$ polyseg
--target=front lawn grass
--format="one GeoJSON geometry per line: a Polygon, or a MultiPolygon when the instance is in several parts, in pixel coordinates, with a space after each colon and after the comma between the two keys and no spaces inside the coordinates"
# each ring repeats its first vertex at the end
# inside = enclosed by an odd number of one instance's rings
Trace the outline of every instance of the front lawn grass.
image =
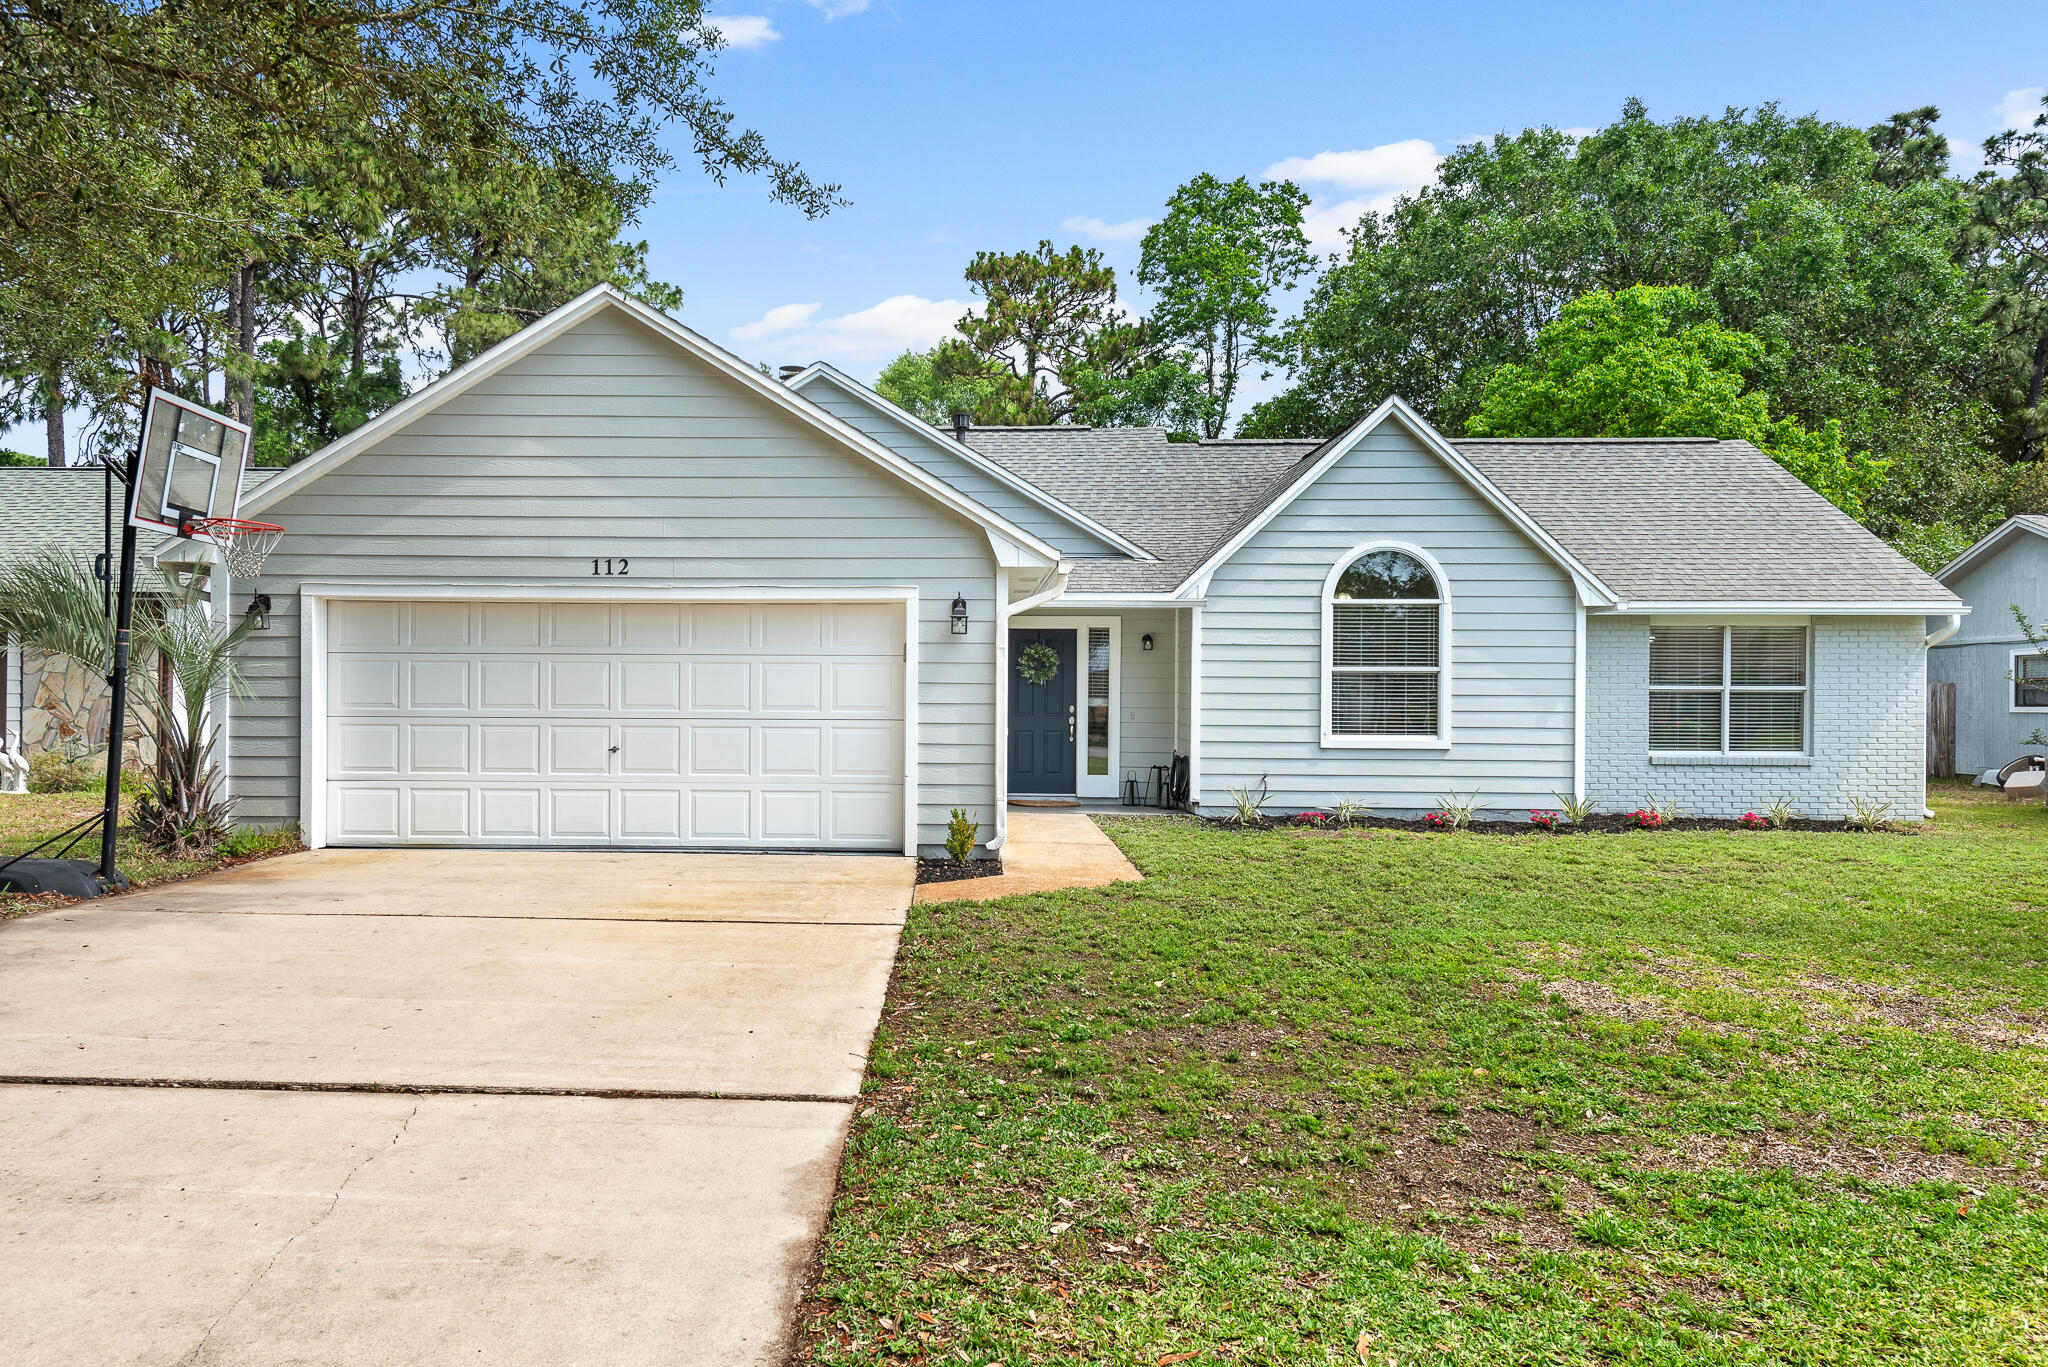
{"type": "Polygon", "coordinates": [[[1546,837],[1295,831],[1239,834],[1184,819],[1105,819],[1148,881],[1097,890],[913,907],[801,1335],[805,1361],[1041,1363],[2044,1363],[2048,1351],[2048,811],[1950,787],[1937,791],[1938,822],[1914,834],[1708,832],[1546,837]]]}
{"type": "MultiPolygon", "coordinates": [[[[125,827],[120,832],[117,848],[117,867],[139,886],[179,879],[233,863],[301,848],[296,829],[280,828],[242,831],[208,859],[172,859],[143,844],[125,827]]],[[[0,859],[23,852],[98,812],[104,800],[100,791],[37,794],[0,794],[0,859]]],[[[58,905],[62,900],[0,891],[0,920],[23,915],[58,905]]],[[[96,829],[72,849],[68,857],[99,861],[100,838],[96,829]]],[[[44,851],[44,856],[57,856],[58,849],[44,851]]],[[[124,813],[131,799],[124,799],[124,813]]]]}

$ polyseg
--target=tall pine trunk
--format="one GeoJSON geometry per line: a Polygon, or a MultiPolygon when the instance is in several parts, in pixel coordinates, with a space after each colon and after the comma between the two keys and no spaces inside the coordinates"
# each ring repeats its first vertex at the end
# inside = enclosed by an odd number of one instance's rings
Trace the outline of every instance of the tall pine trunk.
{"type": "Polygon", "coordinates": [[[42,404],[46,437],[46,459],[49,466],[59,467],[67,464],[65,433],[65,405],[61,374],[58,367],[52,363],[44,372],[42,404]]]}

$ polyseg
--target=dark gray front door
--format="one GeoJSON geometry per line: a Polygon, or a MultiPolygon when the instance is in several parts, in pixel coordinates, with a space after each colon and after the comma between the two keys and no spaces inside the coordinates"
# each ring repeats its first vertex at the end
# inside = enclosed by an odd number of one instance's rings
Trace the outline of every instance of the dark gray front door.
{"type": "Polygon", "coordinates": [[[1009,791],[1018,795],[1071,795],[1076,793],[1075,750],[1076,703],[1076,632],[1072,629],[1013,629],[1010,633],[1009,725],[1010,729],[1009,791]],[[1016,672],[1024,650],[1035,644],[1046,645],[1060,657],[1056,674],[1046,683],[1033,684],[1016,672]]]}

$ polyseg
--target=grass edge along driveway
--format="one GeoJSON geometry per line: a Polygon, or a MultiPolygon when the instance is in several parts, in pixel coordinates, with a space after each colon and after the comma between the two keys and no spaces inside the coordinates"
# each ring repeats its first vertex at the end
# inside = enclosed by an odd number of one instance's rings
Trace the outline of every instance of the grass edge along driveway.
{"type": "Polygon", "coordinates": [[[802,1329],[802,1359],[815,1362],[1128,1363],[2048,1362],[2048,812],[1957,789],[1936,790],[1937,821],[1916,834],[1666,833],[1572,837],[1220,831],[1189,820],[1107,819],[1103,825],[1149,877],[1142,885],[913,908],[802,1329]]]}

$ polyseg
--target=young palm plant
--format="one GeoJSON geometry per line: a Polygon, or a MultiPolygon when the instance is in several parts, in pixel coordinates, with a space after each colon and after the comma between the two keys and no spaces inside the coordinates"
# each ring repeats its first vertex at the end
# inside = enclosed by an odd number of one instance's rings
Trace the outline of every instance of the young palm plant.
{"type": "MultiPolygon", "coordinates": [[[[176,580],[137,605],[135,629],[139,658],[159,658],[169,666],[170,688],[159,692],[146,669],[131,670],[131,697],[153,724],[159,754],[158,770],[148,778],[131,816],[137,836],[175,858],[205,853],[227,834],[234,804],[214,757],[219,728],[210,704],[223,692],[247,693],[234,659],[234,648],[252,627],[245,618],[228,627],[208,617],[197,580],[176,580]]],[[[46,653],[61,654],[102,676],[111,669],[111,632],[103,589],[86,560],[75,552],[43,550],[0,564],[0,629],[46,653]]]]}

